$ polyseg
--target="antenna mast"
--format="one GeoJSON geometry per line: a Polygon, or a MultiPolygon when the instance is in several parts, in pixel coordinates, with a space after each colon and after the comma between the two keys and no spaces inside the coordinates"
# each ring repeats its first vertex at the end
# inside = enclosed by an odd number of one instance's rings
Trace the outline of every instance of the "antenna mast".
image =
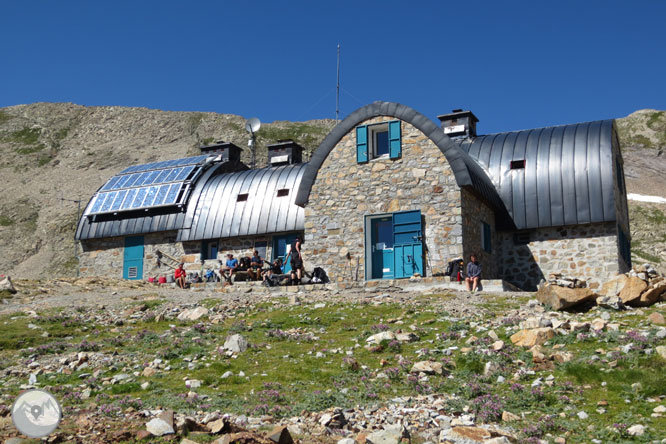
{"type": "Polygon", "coordinates": [[[340,78],[340,44],[338,44],[337,47],[337,77],[336,98],[336,121],[339,121],[339,100],[340,78]]]}

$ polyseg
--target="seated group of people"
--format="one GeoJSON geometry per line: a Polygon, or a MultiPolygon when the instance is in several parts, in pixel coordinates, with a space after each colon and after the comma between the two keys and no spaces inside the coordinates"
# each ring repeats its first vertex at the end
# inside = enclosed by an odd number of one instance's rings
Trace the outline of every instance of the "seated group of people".
{"type": "MultiPolygon", "coordinates": [[[[284,274],[283,261],[279,258],[272,262],[266,261],[260,256],[258,251],[254,250],[252,257],[235,258],[232,253],[226,254],[227,260],[220,266],[219,276],[230,284],[235,280],[239,279],[257,281],[262,280],[266,286],[275,286],[281,283],[300,284],[304,273],[304,269],[301,251],[301,239],[297,237],[291,245],[291,250],[287,257],[292,271],[288,274],[284,274]]],[[[188,282],[188,276],[181,263],[174,273],[175,281],[180,288],[186,288],[188,283],[219,280],[213,271],[208,269],[202,277],[197,273],[191,275],[188,282]]],[[[324,280],[320,279],[314,282],[321,282],[324,280]]]]}
{"type": "Polygon", "coordinates": [[[283,274],[283,261],[279,258],[272,263],[264,260],[255,249],[252,257],[244,257],[237,260],[231,253],[227,254],[226,262],[220,267],[220,274],[228,283],[232,283],[232,278],[237,278],[242,276],[247,280],[257,281],[262,280],[271,286],[275,281],[277,277],[285,278],[288,277],[290,283],[299,284],[302,278],[303,272],[303,262],[301,254],[301,239],[297,237],[291,245],[291,249],[288,255],[290,259],[291,271],[290,275],[283,274]]]}

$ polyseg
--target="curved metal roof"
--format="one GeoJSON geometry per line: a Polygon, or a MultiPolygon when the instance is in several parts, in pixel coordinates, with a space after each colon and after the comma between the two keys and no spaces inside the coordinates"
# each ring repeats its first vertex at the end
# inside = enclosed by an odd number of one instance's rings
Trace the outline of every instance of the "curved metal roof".
{"type": "Polygon", "coordinates": [[[523,229],[611,221],[616,221],[613,167],[613,120],[590,122],[503,133],[482,136],[461,142],[459,146],[488,171],[497,187],[500,196],[518,229],[523,229]],[[511,169],[511,161],[525,160],[524,169],[511,169]]]}
{"type": "Polygon", "coordinates": [[[506,214],[504,205],[490,179],[480,166],[464,151],[446,135],[439,126],[422,114],[407,106],[398,103],[377,101],[356,110],[336,126],[323,141],[311,157],[299,188],[295,203],[302,206],[307,204],[312,186],[316,178],[319,169],[336,144],[349,132],[360,123],[368,119],[380,116],[389,116],[397,118],[414,126],[430,138],[445,156],[453,171],[458,186],[469,186],[500,212],[506,214]]]}
{"type": "Polygon", "coordinates": [[[178,233],[178,241],[189,241],[275,233],[302,230],[304,226],[304,209],[294,204],[296,194],[302,179],[307,164],[294,164],[278,167],[257,169],[234,173],[221,174],[212,177],[194,190],[191,196],[182,230],[178,233]],[[287,195],[278,196],[280,190],[287,195]]]}

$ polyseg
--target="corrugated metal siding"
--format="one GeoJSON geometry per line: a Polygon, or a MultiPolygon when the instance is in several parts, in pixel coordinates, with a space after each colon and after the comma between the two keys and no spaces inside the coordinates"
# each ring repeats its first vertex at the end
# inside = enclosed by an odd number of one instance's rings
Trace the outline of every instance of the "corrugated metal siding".
{"type": "Polygon", "coordinates": [[[613,156],[612,147],[613,120],[599,121],[482,136],[459,143],[465,152],[488,172],[499,191],[499,195],[518,229],[523,229],[600,222],[615,221],[614,182],[612,167],[613,156]],[[525,160],[525,169],[510,169],[511,160],[525,160]]]}
{"type": "Polygon", "coordinates": [[[307,164],[296,164],[278,167],[250,170],[237,173],[229,173],[213,176],[200,187],[195,189],[190,199],[183,229],[179,232],[178,241],[190,241],[255,235],[302,230],[304,226],[304,209],[294,204],[297,191],[307,164]],[[282,197],[276,197],[279,189],[289,189],[289,195],[282,197]],[[238,194],[249,194],[246,201],[237,201],[238,194]]]}

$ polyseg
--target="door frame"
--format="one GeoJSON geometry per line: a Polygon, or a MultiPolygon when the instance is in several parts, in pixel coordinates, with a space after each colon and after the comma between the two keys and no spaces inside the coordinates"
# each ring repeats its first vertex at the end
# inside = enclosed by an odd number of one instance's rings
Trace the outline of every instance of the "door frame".
{"type": "Polygon", "coordinates": [[[392,217],[393,213],[380,213],[376,214],[370,214],[364,215],[364,237],[365,277],[365,281],[374,280],[380,280],[384,278],[373,278],[372,275],[372,221],[378,219],[389,217],[392,217]]]}

